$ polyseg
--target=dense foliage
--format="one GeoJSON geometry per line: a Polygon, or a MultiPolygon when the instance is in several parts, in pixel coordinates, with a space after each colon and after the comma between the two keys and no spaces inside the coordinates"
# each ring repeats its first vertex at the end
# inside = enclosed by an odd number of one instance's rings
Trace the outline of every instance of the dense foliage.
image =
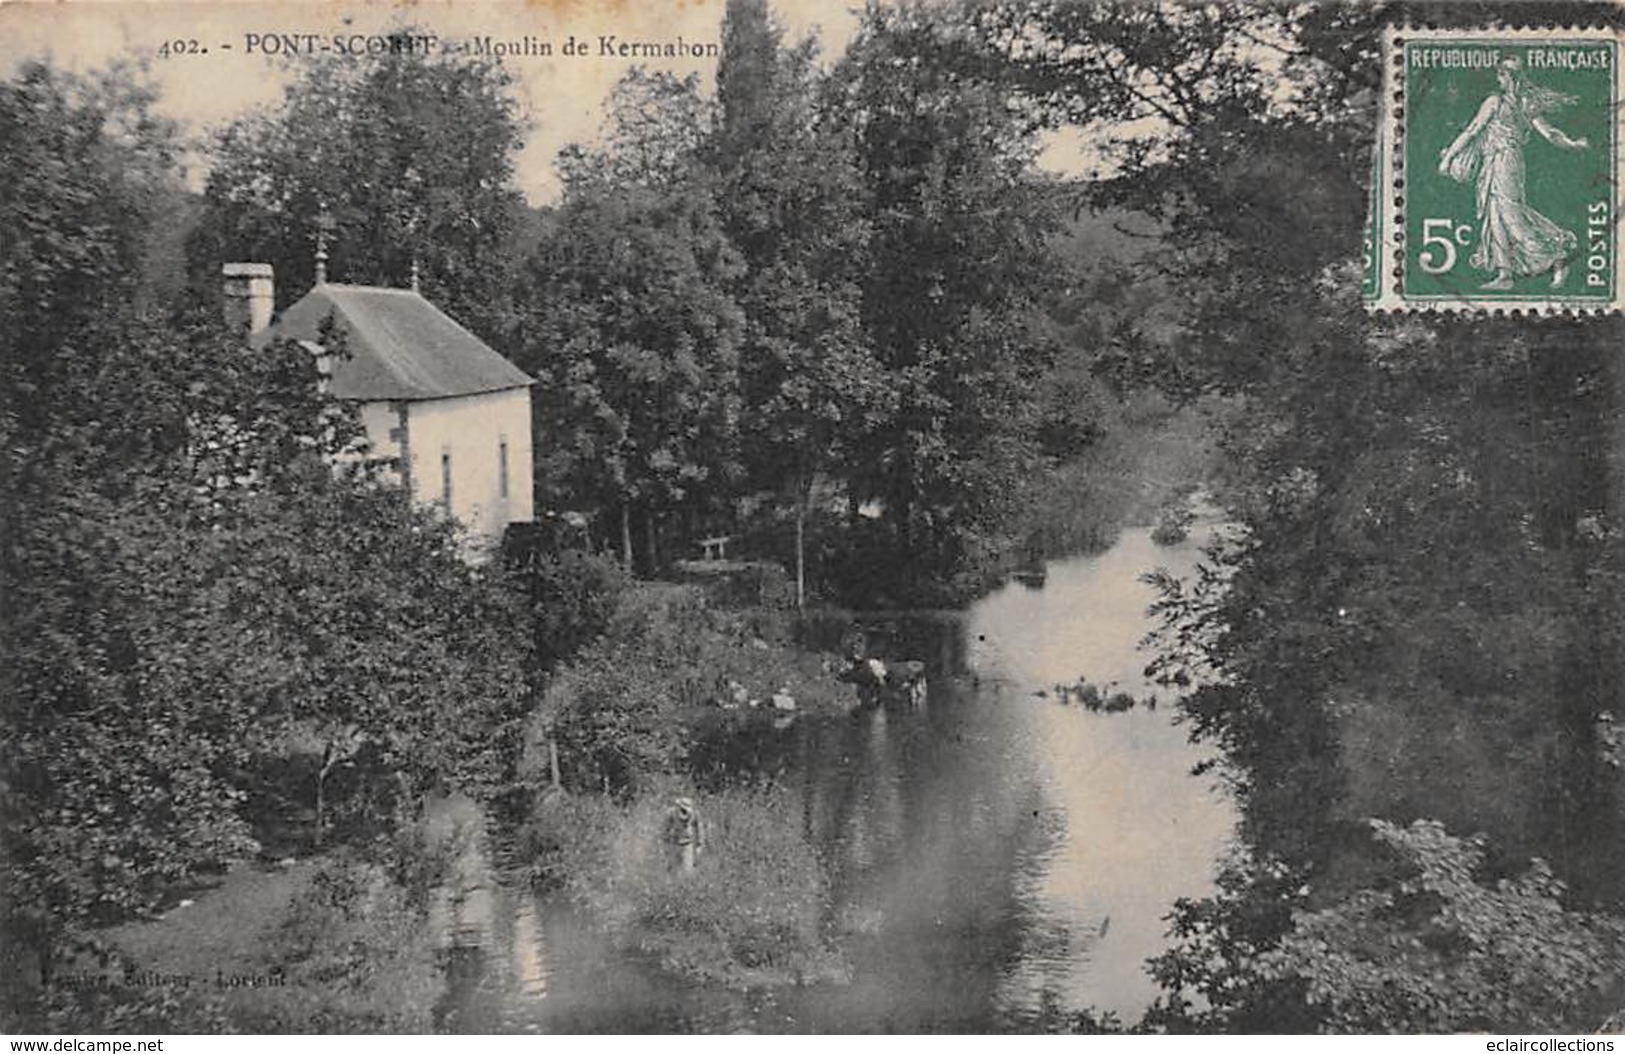
{"type": "MultiPolygon", "coordinates": [[[[614,165],[586,165],[571,179],[554,228],[528,263],[527,298],[531,305],[519,364],[538,373],[540,413],[547,424],[539,471],[544,494],[618,513],[622,556],[631,565],[633,511],[652,517],[658,510],[702,505],[706,499],[727,493],[738,472],[738,350],[743,318],[728,289],[742,265],[720,226],[713,192],[680,154],[674,173],[656,158],[646,161],[638,178],[608,179],[614,165]]],[[[658,563],[653,519],[646,519],[650,564],[658,563]]],[[[672,89],[680,101],[691,88],[659,81],[649,90],[672,89]]],[[[638,100],[622,96],[620,114],[639,113],[638,100]]],[[[650,105],[670,103],[657,93],[650,105]]]]}
{"type": "Polygon", "coordinates": [[[848,486],[854,500],[878,499],[895,540],[896,557],[923,579],[948,572],[1008,513],[1013,484],[1038,467],[1036,402],[1032,397],[1053,351],[1038,308],[1057,269],[1045,237],[1056,229],[1052,201],[1029,176],[1037,126],[997,86],[963,76],[941,59],[937,22],[921,9],[871,10],[833,78],[831,92],[853,126],[871,236],[863,282],[862,322],[897,400],[889,415],[855,442],[848,486]]]}
{"type": "Polygon", "coordinates": [[[1571,1031],[1577,1021],[1597,1021],[1613,1002],[1625,960],[1625,919],[1565,908],[1566,890],[1543,861],[1535,860],[1522,873],[1500,878],[1487,877],[1484,839],[1454,838],[1435,821],[1418,821],[1404,827],[1375,819],[1370,824],[1368,887],[1330,904],[1315,905],[1302,875],[1283,863],[1245,855],[1225,869],[1220,895],[1204,901],[1182,901],[1173,915],[1175,947],[1153,960],[1153,971],[1168,992],[1147,1018],[1146,1027],[1185,1030],[1279,1031],[1339,1033],[1512,1032],[1571,1031]]]}
{"type": "Polygon", "coordinates": [[[762,0],[735,0],[728,7],[715,103],[698,98],[694,84],[645,73],[628,75],[615,97],[604,148],[565,152],[566,198],[531,262],[524,363],[543,377],[544,417],[557,442],[544,447],[543,491],[619,516],[621,554],[630,563],[635,543],[648,567],[664,563],[658,540],[663,519],[688,536],[732,521],[734,500],[756,494],[793,509],[798,596],[807,594],[807,530],[816,486],[844,503],[852,519],[870,502],[885,531],[853,542],[884,549],[890,593],[923,596],[987,544],[1010,513],[1016,484],[1044,462],[1032,389],[1051,361],[1053,335],[1040,310],[1057,268],[1047,240],[1057,221],[1051,197],[1027,178],[1036,124],[1008,109],[995,86],[959,80],[931,61],[929,29],[920,18],[869,11],[858,38],[829,72],[818,69],[814,44],[787,45],[762,0]]]}
{"type": "MultiPolygon", "coordinates": [[[[1365,183],[1377,120],[1378,27],[1408,18],[1404,7],[1266,9],[1243,21],[1216,7],[1122,4],[1060,6],[1018,2],[962,8],[960,30],[984,49],[960,59],[967,69],[994,69],[1035,105],[1092,133],[1108,177],[1080,188],[1081,204],[1131,208],[1157,221],[1160,247],[1141,266],[1178,290],[1176,317],[1130,318],[1114,328],[1106,366],[1118,381],[1152,384],[1179,399],[1222,393],[1245,406],[1226,439],[1223,498],[1245,535],[1216,551],[1206,580],[1166,587],[1158,673],[1197,689],[1182,704],[1193,735],[1223,747],[1222,766],[1242,799],[1249,843],[1313,891],[1318,914],[1295,939],[1267,881],[1186,910],[1177,923],[1229,936],[1206,950],[1225,962],[1224,998],[1199,1026],[1253,1031],[1324,1027],[1450,1029],[1499,1006],[1503,1029],[1555,1022],[1521,1012],[1538,1005],[1577,1028],[1588,1018],[1527,980],[1487,977],[1473,959],[1490,932],[1515,935],[1519,956],[1571,961],[1571,937],[1597,920],[1554,916],[1555,886],[1518,886],[1504,899],[1475,895],[1481,931],[1434,952],[1455,986],[1430,1005],[1361,1005],[1361,922],[1374,906],[1363,817],[1404,824],[1427,816],[1488,841],[1470,853],[1435,830],[1424,864],[1476,883],[1479,863],[1508,870],[1535,854],[1551,859],[1579,898],[1617,898],[1610,850],[1582,845],[1618,845],[1619,785],[1598,739],[1617,706],[1619,507],[1606,465],[1620,329],[1614,320],[1383,317],[1366,313],[1359,299],[1365,183]],[[1315,986],[1325,1017],[1304,1017],[1257,973],[1260,954],[1280,941],[1275,974],[1315,986]],[[1518,921],[1538,901],[1547,927],[1518,921]]],[[[1597,16],[1584,8],[1429,5],[1429,24],[1559,24],[1597,16]]],[[[1199,956],[1163,964],[1168,978],[1207,965],[1199,956]]],[[[1396,961],[1386,983],[1399,986],[1418,964],[1396,961]]]]}
{"type": "Polygon", "coordinates": [[[747,320],[740,369],[745,413],[741,424],[748,485],[786,500],[794,509],[797,597],[804,602],[806,591],[806,533],[813,488],[821,475],[842,471],[857,454],[857,439],[895,409],[896,400],[861,319],[863,277],[871,229],[851,125],[820,100],[821,82],[812,40],[788,49],[763,0],[737,0],[729,6],[717,91],[718,126],[705,150],[722,190],[722,220],[745,265],[735,292],[747,320]]]}
{"type": "Polygon", "coordinates": [[[1526,874],[1489,883],[1480,880],[1484,846],[1449,836],[1438,823],[1419,821],[1405,829],[1376,820],[1373,825],[1378,845],[1398,853],[1409,872],[1325,909],[1295,915],[1292,931],[1258,963],[1266,979],[1291,978],[1302,982],[1305,1001],[1316,1010],[1322,1030],[1337,1032],[1404,1032],[1561,1031],[1595,1013],[1625,964],[1625,920],[1563,910],[1563,888],[1545,864],[1537,860],[1526,874]]]}
{"type": "MultiPolygon", "coordinates": [[[[1177,4],[1004,2],[870,5],[847,51],[826,71],[809,42],[787,47],[763,0],[731,0],[714,101],[690,81],[636,70],[620,86],[602,149],[566,152],[565,196],[528,252],[511,162],[521,131],[501,67],[408,55],[312,66],[277,109],[240,121],[221,134],[188,263],[211,298],[224,259],[270,260],[285,301],[308,286],[321,227],[335,279],[404,285],[416,262],[427,294],[538,376],[539,491],[554,506],[591,509],[616,524],[621,563],[657,570],[688,540],[734,526],[747,495],[793,506],[797,600],[805,598],[809,520],[825,581],[869,602],[963,598],[986,557],[1026,532],[1041,548],[1110,530],[1092,510],[1068,531],[1020,514],[1067,460],[1098,455],[1102,392],[1142,388],[1176,406],[1223,399],[1233,413],[1217,490],[1238,529],[1191,583],[1164,579],[1155,674],[1186,689],[1181,712],[1242,801],[1248,852],[1212,897],[1174,912],[1176,947],[1153,967],[1171,994],[1146,1027],[1257,1030],[1571,1029],[1593,1025],[1620,966],[1617,872],[1625,839],[1619,715],[1625,713],[1625,483],[1619,456],[1620,320],[1373,316],[1360,301],[1367,172],[1379,109],[1378,27],[1422,14],[1404,5],[1226,8],[1177,4]],[[1080,128],[1097,171],[1071,187],[1033,177],[1040,130],[1080,128]],[[1142,250],[1110,260],[1076,219],[1063,235],[1061,204],[1131,219],[1142,250]]],[[[119,72],[84,80],[33,63],[0,88],[0,525],[3,910],[6,938],[42,976],[98,922],[153,910],[178,883],[256,849],[273,814],[294,815],[314,839],[366,839],[403,821],[436,786],[489,796],[510,779],[533,684],[552,678],[541,714],[571,789],[638,789],[692,761],[681,714],[771,666],[754,626],[715,614],[692,591],[635,594],[616,616],[621,576],[585,554],[541,554],[521,569],[528,596],[458,559],[453,527],[377,483],[350,410],[320,396],[310,356],[296,345],[249,351],[196,313],[175,309],[152,276],[156,220],[183,199],[175,140],[140,83],[119,72]]],[[[1567,24],[1622,16],[1584,6],[1428,5],[1430,24],[1567,24]]],[[[637,878],[631,901],[669,921],[669,888],[637,878]]]]}
{"type": "Polygon", "coordinates": [[[90,84],[33,66],[0,92],[9,141],[39,148],[7,154],[7,211],[30,236],[5,241],[5,401],[0,410],[6,514],[3,707],[5,924],[13,971],[33,968],[43,979],[93,924],[153,909],[179,882],[253,851],[278,787],[272,777],[305,759],[320,774],[293,789],[298,812],[315,806],[315,840],[348,815],[348,833],[366,840],[408,817],[431,788],[444,785],[487,796],[512,770],[526,701],[527,642],[507,586],[459,558],[453,526],[374,481],[351,410],[320,394],[315,360],[296,344],[252,351],[210,322],[157,323],[140,309],[131,263],[171,176],[168,130],[147,116],[148,97],[126,79],[90,84]],[[336,767],[347,770],[341,791],[322,785],[336,767]]]}
{"type": "Polygon", "coordinates": [[[568,548],[530,553],[515,569],[516,584],[526,592],[535,636],[534,660],[539,671],[549,670],[573,656],[608,630],[627,583],[624,573],[616,562],[578,548],[568,548]]]}

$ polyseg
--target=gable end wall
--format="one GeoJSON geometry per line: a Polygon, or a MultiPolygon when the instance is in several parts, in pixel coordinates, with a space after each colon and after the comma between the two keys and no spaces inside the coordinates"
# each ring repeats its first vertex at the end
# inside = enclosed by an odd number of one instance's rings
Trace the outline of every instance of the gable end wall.
{"type": "Polygon", "coordinates": [[[517,388],[474,395],[405,403],[363,403],[361,418],[376,452],[407,456],[413,497],[424,505],[444,505],[442,457],[450,455],[451,512],[468,530],[471,550],[499,542],[508,523],[531,521],[534,517],[530,388],[517,388]],[[505,439],[507,454],[507,495],[502,495],[501,448],[505,439]],[[399,408],[406,407],[404,434],[399,408]],[[404,452],[398,437],[410,436],[404,452]]]}

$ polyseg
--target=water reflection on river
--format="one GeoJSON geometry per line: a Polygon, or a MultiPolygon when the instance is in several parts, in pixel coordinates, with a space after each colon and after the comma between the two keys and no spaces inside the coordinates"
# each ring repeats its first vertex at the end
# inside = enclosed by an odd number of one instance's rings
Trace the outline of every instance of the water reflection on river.
{"type": "Polygon", "coordinates": [[[854,968],[851,982],[751,993],[699,990],[634,966],[612,952],[585,921],[559,905],[513,897],[504,933],[489,940],[509,962],[495,1020],[462,1025],[536,1031],[976,1031],[1034,1026],[1047,1015],[1092,1007],[1134,1022],[1157,993],[1143,962],[1164,947],[1165,916],[1176,897],[1206,894],[1233,827],[1233,806],[1190,770],[1199,756],[1172,722],[1172,708],[1104,715],[1065,705],[1047,690],[1078,678],[1147,693],[1137,644],[1149,627],[1144,611],[1154,596],[1138,577],[1158,564],[1188,574],[1197,556],[1194,543],[1160,549],[1137,529],[1104,554],[1055,562],[1041,591],[1013,584],[980,601],[964,617],[902,627],[923,654],[953,656],[955,677],[934,670],[930,703],[922,713],[874,711],[825,721],[803,721],[749,747],[749,765],[766,765],[802,794],[804,833],[819,849],[832,878],[828,924],[844,938],[854,968]]]}

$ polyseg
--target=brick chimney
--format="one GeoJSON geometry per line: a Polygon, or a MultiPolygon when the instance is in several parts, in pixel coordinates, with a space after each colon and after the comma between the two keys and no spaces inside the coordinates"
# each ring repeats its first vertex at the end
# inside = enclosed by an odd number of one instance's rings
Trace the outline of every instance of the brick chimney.
{"type": "Polygon", "coordinates": [[[268,327],[271,321],[274,301],[274,274],[271,264],[238,262],[223,264],[224,317],[228,327],[251,338],[268,327]]]}

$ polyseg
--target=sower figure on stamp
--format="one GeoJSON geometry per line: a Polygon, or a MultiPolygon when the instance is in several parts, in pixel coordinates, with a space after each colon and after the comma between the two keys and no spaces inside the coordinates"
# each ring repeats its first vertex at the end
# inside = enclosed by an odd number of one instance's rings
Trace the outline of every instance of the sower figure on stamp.
{"type": "Polygon", "coordinates": [[[1588,147],[1586,138],[1572,138],[1549,124],[1544,115],[1575,100],[1573,96],[1529,84],[1517,56],[1506,56],[1496,69],[1500,93],[1489,95],[1470,124],[1441,152],[1439,172],[1461,183],[1476,180],[1480,240],[1470,261],[1475,268],[1495,273],[1481,288],[1498,291],[1512,289],[1514,277],[1552,273],[1552,288],[1561,286],[1567,275],[1569,262],[1578,250],[1578,234],[1562,228],[1526,203],[1524,146],[1532,130],[1560,148],[1578,151],[1588,147]]]}
{"type": "Polygon", "coordinates": [[[675,798],[667,813],[663,827],[662,840],[667,857],[668,870],[686,872],[694,870],[698,858],[704,847],[704,829],[703,822],[693,800],[685,795],[675,798]]]}

